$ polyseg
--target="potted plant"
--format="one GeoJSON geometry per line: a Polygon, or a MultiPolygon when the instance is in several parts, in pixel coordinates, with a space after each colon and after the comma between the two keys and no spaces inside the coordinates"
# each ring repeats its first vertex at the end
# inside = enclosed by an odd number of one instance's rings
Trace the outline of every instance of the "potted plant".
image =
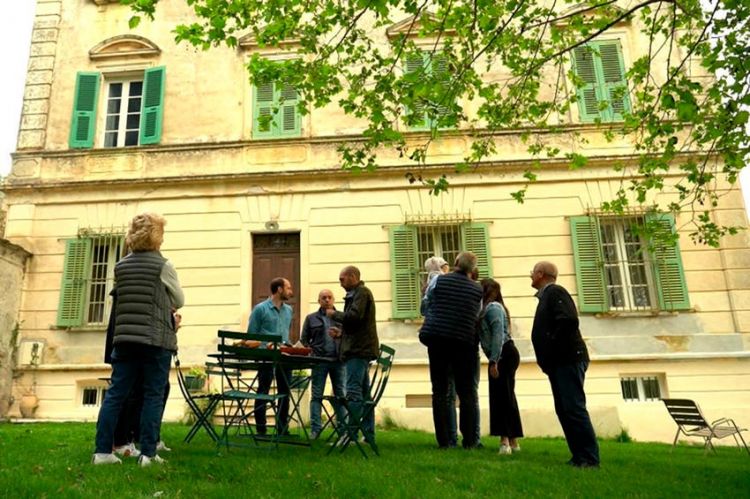
{"type": "Polygon", "coordinates": [[[185,384],[187,389],[193,391],[201,390],[204,388],[207,375],[205,369],[201,367],[195,367],[191,368],[185,376],[185,384]]]}
{"type": "Polygon", "coordinates": [[[29,366],[32,376],[32,383],[22,397],[19,405],[19,409],[23,418],[30,419],[34,417],[36,409],[39,407],[38,398],[36,394],[36,370],[38,367],[40,360],[39,349],[40,343],[34,342],[31,349],[31,356],[29,366]]]}

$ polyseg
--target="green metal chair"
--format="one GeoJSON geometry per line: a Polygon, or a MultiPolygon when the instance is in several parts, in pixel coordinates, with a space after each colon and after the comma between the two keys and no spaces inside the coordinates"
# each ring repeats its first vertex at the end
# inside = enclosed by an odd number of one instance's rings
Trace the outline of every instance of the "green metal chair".
{"type": "MultiPolygon", "coordinates": [[[[249,436],[254,444],[258,445],[259,437],[253,429],[251,419],[257,411],[252,404],[259,400],[267,402],[264,410],[271,409],[275,421],[277,419],[279,402],[288,396],[286,394],[272,393],[258,393],[256,387],[257,377],[257,368],[269,365],[273,368],[279,360],[281,355],[280,347],[282,340],[281,335],[255,334],[220,330],[218,334],[220,341],[218,346],[219,354],[217,358],[223,372],[223,378],[229,386],[220,395],[224,413],[224,427],[218,445],[230,446],[229,433],[234,428],[235,434],[249,436]],[[239,340],[237,339],[262,341],[264,345],[250,351],[245,348],[229,344],[227,340],[239,340]],[[242,373],[253,370],[256,374],[250,377],[243,377],[242,373]]],[[[267,440],[272,441],[278,447],[279,434],[267,440]]]]}
{"type": "Polygon", "coordinates": [[[370,392],[364,402],[361,414],[357,414],[352,409],[349,401],[344,397],[327,396],[323,398],[332,406],[333,412],[326,411],[329,416],[329,420],[333,422],[335,442],[327,453],[331,454],[337,448],[342,454],[350,445],[354,444],[365,458],[369,458],[364,447],[358,437],[360,433],[364,436],[365,443],[369,446],[374,454],[381,455],[374,439],[365,432],[364,423],[374,412],[386,389],[396,350],[389,346],[381,344],[379,355],[373,364],[370,374],[370,392]],[[332,418],[332,413],[341,413],[341,408],[347,416],[346,421],[341,421],[337,418],[332,418]]]}

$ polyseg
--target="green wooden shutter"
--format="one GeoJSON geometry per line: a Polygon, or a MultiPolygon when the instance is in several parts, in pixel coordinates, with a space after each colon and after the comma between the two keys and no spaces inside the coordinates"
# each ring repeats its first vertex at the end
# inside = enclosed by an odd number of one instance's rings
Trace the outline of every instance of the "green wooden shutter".
{"type": "MultiPolygon", "coordinates": [[[[444,99],[448,99],[448,92],[450,91],[449,82],[450,75],[448,69],[447,59],[444,54],[438,53],[430,59],[430,70],[442,87],[441,90],[441,94],[444,99]]],[[[446,101],[443,103],[437,102],[437,109],[438,119],[448,114],[450,110],[450,103],[446,101]]],[[[430,126],[432,126],[434,122],[429,122],[430,126]]]]}
{"type": "Polygon", "coordinates": [[[608,120],[623,120],[623,114],[630,111],[630,104],[625,76],[625,72],[620,43],[616,41],[598,42],[600,58],[597,62],[601,64],[602,83],[601,94],[609,102],[608,111],[609,113],[608,120]]]}
{"type": "Polygon", "coordinates": [[[253,105],[253,137],[260,138],[271,137],[278,133],[278,129],[274,125],[274,82],[258,83],[254,86],[253,105]],[[260,118],[269,116],[271,119],[267,121],[261,122],[260,118]]]}
{"type": "Polygon", "coordinates": [[[163,109],[165,78],[165,66],[145,70],[144,76],[144,85],[141,114],[140,133],[139,143],[142,145],[153,144],[158,144],[161,140],[163,117],[163,109]]]}
{"type": "Polygon", "coordinates": [[[417,239],[415,226],[402,226],[390,227],[391,274],[392,288],[392,318],[397,319],[409,319],[419,317],[420,289],[418,274],[419,270],[419,264],[417,260],[417,239]]]}
{"type": "MultiPolygon", "coordinates": [[[[660,309],[665,310],[689,310],[690,306],[682,261],[678,242],[667,244],[656,241],[653,251],[654,268],[660,309]]],[[[668,233],[675,233],[675,220],[671,214],[657,214],[647,216],[649,227],[656,223],[660,229],[668,233]]]]}
{"type": "Polygon", "coordinates": [[[87,238],[66,240],[65,256],[57,320],[58,326],[69,327],[82,326],[84,319],[84,314],[86,287],[88,274],[90,267],[91,250],[92,240],[87,238]]]}
{"type": "Polygon", "coordinates": [[[93,147],[96,119],[96,113],[98,101],[100,74],[88,72],[77,72],[73,109],[69,139],[69,146],[72,148],[89,148],[93,147]]]}
{"type": "Polygon", "coordinates": [[[468,223],[461,225],[462,249],[473,252],[477,257],[477,266],[479,274],[479,278],[493,278],[492,261],[489,245],[490,245],[488,224],[482,223],[468,223]]]}
{"type": "Polygon", "coordinates": [[[600,117],[599,108],[599,103],[597,74],[595,60],[595,53],[589,45],[585,45],[574,48],[574,69],[578,77],[583,80],[584,85],[577,90],[580,119],[583,122],[591,122],[600,117]]]}
{"type": "MultiPolygon", "coordinates": [[[[411,53],[406,57],[405,66],[405,73],[423,72],[427,72],[427,66],[429,59],[429,53],[425,52],[411,53]]],[[[413,114],[417,116],[421,116],[421,120],[414,123],[411,128],[416,129],[428,126],[424,105],[423,103],[415,103],[412,107],[406,109],[406,114],[409,115],[413,114]]]]}
{"type": "Polygon", "coordinates": [[[578,295],[579,312],[594,313],[608,311],[608,303],[604,271],[601,239],[597,217],[580,216],[570,218],[571,231],[578,295]]]}
{"type": "Polygon", "coordinates": [[[296,89],[292,86],[288,84],[277,85],[277,87],[281,87],[279,103],[279,111],[277,116],[278,122],[278,127],[281,135],[288,136],[298,136],[300,133],[300,114],[298,110],[298,95],[296,89]]]}

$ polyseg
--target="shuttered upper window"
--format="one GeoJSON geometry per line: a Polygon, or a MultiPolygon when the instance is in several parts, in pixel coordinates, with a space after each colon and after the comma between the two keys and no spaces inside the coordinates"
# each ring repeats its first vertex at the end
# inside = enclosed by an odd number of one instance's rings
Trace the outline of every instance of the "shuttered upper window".
{"type": "Polygon", "coordinates": [[[669,235],[674,233],[674,219],[671,215],[661,214],[644,217],[607,217],[585,216],[571,218],[571,229],[575,262],[579,307],[581,312],[685,310],[690,308],[678,242],[667,243],[665,238],[656,238],[650,246],[637,228],[646,222],[669,235]]]}
{"type": "Polygon", "coordinates": [[[253,89],[253,138],[296,137],[301,134],[301,119],[298,107],[298,97],[297,90],[292,86],[284,83],[274,82],[256,84],[253,89]]]}
{"type": "MultiPolygon", "coordinates": [[[[104,108],[103,126],[101,144],[105,147],[117,147],[154,144],[160,143],[162,131],[165,72],[165,67],[156,67],[144,71],[141,76],[129,79],[107,80],[103,102],[104,108]]],[[[77,76],[69,142],[70,148],[91,148],[95,144],[99,90],[102,79],[100,73],[79,72],[77,76]]]]}
{"type": "Polygon", "coordinates": [[[447,82],[449,75],[446,58],[439,53],[434,54],[428,50],[407,55],[405,59],[405,68],[406,78],[413,78],[420,83],[432,83],[424,87],[420,87],[422,91],[412,96],[414,104],[406,109],[410,129],[428,129],[436,127],[445,127],[446,123],[441,123],[441,118],[447,115],[449,111],[449,107],[456,98],[450,94],[450,87],[447,82]]]}
{"type": "Polygon", "coordinates": [[[577,93],[580,118],[582,122],[592,122],[598,119],[607,122],[623,120],[623,113],[630,112],[630,104],[621,47],[619,41],[613,40],[603,40],[586,44],[575,48],[573,52],[573,63],[575,72],[579,80],[577,93]]]}
{"type": "Polygon", "coordinates": [[[423,268],[423,262],[431,256],[439,256],[446,260],[451,266],[460,251],[471,251],[477,255],[478,270],[480,278],[491,277],[492,273],[489,245],[488,226],[482,223],[461,223],[457,224],[407,224],[390,228],[392,301],[392,319],[414,319],[420,317],[419,308],[422,289],[426,282],[426,273],[423,268]]]}
{"type": "Polygon", "coordinates": [[[111,306],[109,294],[114,284],[114,265],[124,254],[124,238],[121,233],[107,234],[91,234],[66,241],[65,256],[58,311],[57,325],[62,327],[103,326],[107,323],[111,306]]]}

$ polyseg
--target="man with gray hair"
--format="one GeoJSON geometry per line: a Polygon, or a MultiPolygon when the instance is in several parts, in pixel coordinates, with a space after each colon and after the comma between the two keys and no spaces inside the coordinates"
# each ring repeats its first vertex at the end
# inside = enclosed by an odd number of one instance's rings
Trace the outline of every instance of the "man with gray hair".
{"type": "Polygon", "coordinates": [[[432,406],[436,438],[439,448],[448,448],[457,446],[455,419],[454,386],[460,402],[460,427],[463,448],[480,448],[478,425],[479,420],[478,401],[478,372],[479,368],[478,339],[475,325],[481,305],[482,288],[469,277],[477,262],[476,257],[472,252],[461,252],[456,259],[454,271],[437,277],[428,292],[424,322],[419,335],[420,340],[428,349],[429,365],[432,388],[432,406]]]}
{"type": "Polygon", "coordinates": [[[566,289],[556,283],[558,273],[556,265],[542,260],[536,264],[530,274],[532,287],[538,290],[535,296],[539,299],[534,319],[531,336],[538,364],[549,379],[554,400],[555,410],[566,438],[572,457],[567,464],[581,468],[598,468],[600,462],[598,445],[592,424],[587,410],[584,389],[585,373],[589,364],[588,352],[579,330],[579,321],[575,304],[566,289]]]}

